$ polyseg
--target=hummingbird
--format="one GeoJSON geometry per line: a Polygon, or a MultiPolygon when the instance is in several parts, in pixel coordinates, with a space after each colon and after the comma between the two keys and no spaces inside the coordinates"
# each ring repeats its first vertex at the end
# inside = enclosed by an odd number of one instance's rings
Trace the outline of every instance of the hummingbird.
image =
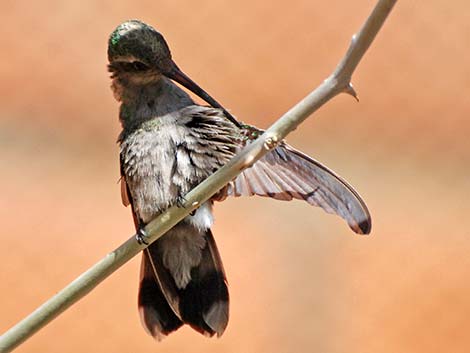
{"type": "MultiPolygon", "coordinates": [[[[147,223],[171,206],[183,204],[185,194],[225,164],[246,145],[257,138],[264,131],[238,121],[220,104],[178,68],[172,58],[169,47],[161,34],[149,25],[137,20],[130,20],[119,25],[110,35],[108,45],[108,57],[114,95],[120,105],[119,117],[122,129],[117,141],[120,147],[121,196],[123,204],[131,208],[136,229],[139,235],[147,223]],[[206,106],[197,104],[182,87],[191,91],[210,105],[206,106]]],[[[239,175],[215,195],[143,251],[141,266],[138,304],[141,321],[148,334],[159,340],[186,324],[206,336],[221,336],[226,328],[229,317],[229,294],[225,270],[211,230],[213,222],[213,203],[231,197],[258,195],[279,200],[299,199],[345,219],[352,230],[360,234],[368,234],[371,229],[371,218],[364,202],[359,195],[347,182],[323,165],[283,141],[274,149],[239,175]]]]}

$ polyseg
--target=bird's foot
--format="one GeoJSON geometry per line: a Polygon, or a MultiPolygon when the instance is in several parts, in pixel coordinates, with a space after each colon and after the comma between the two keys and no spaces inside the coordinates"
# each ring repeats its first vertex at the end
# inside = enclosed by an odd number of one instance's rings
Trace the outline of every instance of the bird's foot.
{"type": "Polygon", "coordinates": [[[187,202],[186,198],[182,195],[181,195],[177,197],[176,202],[176,206],[180,208],[185,208],[185,203],[187,202]]]}
{"type": "MultiPolygon", "coordinates": [[[[186,208],[185,204],[187,203],[187,199],[183,196],[178,196],[176,202],[176,206],[180,208],[186,208]]],[[[197,210],[198,209],[195,209],[189,213],[190,216],[194,216],[197,210]]]]}
{"type": "Polygon", "coordinates": [[[136,235],[136,239],[139,245],[149,245],[149,244],[146,239],[148,236],[144,228],[139,228],[136,235]]]}

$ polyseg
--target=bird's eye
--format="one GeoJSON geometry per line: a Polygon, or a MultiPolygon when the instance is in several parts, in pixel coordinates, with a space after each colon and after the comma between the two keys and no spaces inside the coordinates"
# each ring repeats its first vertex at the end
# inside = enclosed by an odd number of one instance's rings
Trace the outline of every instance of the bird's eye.
{"type": "Polygon", "coordinates": [[[148,69],[149,67],[143,63],[139,61],[134,61],[131,63],[133,71],[144,71],[148,69]]]}

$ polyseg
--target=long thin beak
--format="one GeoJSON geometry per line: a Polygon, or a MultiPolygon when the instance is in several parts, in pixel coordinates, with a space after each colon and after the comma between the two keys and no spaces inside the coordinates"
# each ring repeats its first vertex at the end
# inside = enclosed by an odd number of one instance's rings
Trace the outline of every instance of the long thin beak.
{"type": "Polygon", "coordinates": [[[240,123],[219,103],[178,68],[177,65],[172,62],[171,69],[167,72],[164,73],[164,75],[173,80],[179,83],[194,93],[205,101],[213,107],[221,109],[226,117],[228,119],[238,127],[241,128],[240,123]]]}

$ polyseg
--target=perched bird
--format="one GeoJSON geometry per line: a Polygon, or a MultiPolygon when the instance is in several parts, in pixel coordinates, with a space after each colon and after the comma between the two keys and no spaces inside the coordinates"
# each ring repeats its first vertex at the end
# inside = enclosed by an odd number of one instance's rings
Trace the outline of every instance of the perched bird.
{"type": "MultiPolygon", "coordinates": [[[[162,35],[149,25],[137,20],[130,20],[119,25],[109,37],[108,58],[115,98],[121,103],[119,117],[123,128],[119,137],[122,199],[125,206],[131,205],[136,229],[140,230],[155,217],[172,205],[179,204],[190,190],[226,163],[245,145],[262,133],[259,129],[238,122],[218,103],[179,69],[172,59],[169,48],[162,35]],[[190,90],[210,104],[210,107],[198,105],[173,80],[190,90]]],[[[210,228],[213,222],[212,207],[214,201],[220,201],[229,196],[242,196],[259,195],[281,200],[299,199],[343,217],[355,233],[366,234],[370,232],[371,222],[368,210],[358,194],[342,179],[320,163],[282,142],[279,146],[242,173],[214,196],[146,249],[143,254],[138,302],[141,320],[148,333],[159,340],[186,323],[206,336],[222,335],[227,325],[229,316],[229,296],[224,268],[210,228]]]]}

